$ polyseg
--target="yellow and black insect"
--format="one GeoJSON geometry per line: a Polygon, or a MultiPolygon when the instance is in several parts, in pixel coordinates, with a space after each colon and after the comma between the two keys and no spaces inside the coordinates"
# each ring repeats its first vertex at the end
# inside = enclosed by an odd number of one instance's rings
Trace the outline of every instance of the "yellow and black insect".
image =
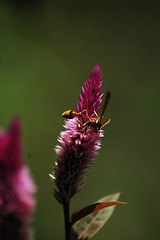
{"type": "Polygon", "coordinates": [[[110,101],[111,93],[108,91],[107,91],[105,100],[100,117],[98,115],[96,111],[94,109],[94,113],[95,117],[90,118],[88,114],[88,112],[85,108],[82,112],[77,112],[73,110],[69,110],[65,111],[62,115],[62,117],[64,117],[68,119],[72,119],[77,116],[81,116],[84,121],[86,120],[83,125],[87,127],[88,126],[93,127],[95,131],[96,132],[97,132],[104,127],[111,121],[110,119],[103,124],[103,126],[101,122],[104,115],[104,113],[110,101]]]}

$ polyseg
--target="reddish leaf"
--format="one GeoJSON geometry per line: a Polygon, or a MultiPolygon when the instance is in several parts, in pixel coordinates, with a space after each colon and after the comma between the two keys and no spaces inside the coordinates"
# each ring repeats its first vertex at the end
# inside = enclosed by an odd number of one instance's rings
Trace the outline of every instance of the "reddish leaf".
{"type": "Polygon", "coordinates": [[[82,218],[92,213],[103,209],[109,207],[114,206],[120,204],[127,204],[124,202],[116,201],[112,201],[110,202],[100,202],[92,204],[86,207],[81,209],[82,210],[77,211],[72,214],[72,222],[71,220],[72,224],[73,224],[82,218]]]}

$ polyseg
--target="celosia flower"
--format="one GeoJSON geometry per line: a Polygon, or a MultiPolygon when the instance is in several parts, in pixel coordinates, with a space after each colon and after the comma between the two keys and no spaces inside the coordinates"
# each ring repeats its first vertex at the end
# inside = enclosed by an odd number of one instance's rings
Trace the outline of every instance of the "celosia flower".
{"type": "MultiPolygon", "coordinates": [[[[77,116],[72,119],[65,120],[65,131],[62,131],[58,140],[60,144],[55,147],[57,158],[53,171],[50,175],[58,188],[53,192],[57,200],[62,204],[72,198],[74,194],[79,191],[87,173],[87,171],[100,148],[100,142],[98,138],[103,136],[103,129],[96,132],[94,128],[89,125],[91,124],[85,124],[86,120],[81,116],[77,116]]],[[[84,110],[87,110],[89,117],[93,117],[94,113],[94,109],[98,113],[102,99],[102,95],[101,93],[102,89],[101,72],[101,67],[97,64],[93,69],[88,79],[85,83],[84,87],[82,87],[82,93],[80,96],[80,100],[77,106],[77,112],[80,112],[84,110]]]]}
{"type": "Polygon", "coordinates": [[[34,208],[35,204],[35,199],[32,197],[36,189],[28,170],[24,165],[22,159],[22,152],[20,128],[20,119],[14,119],[8,132],[9,133],[4,133],[2,129],[0,129],[0,239],[5,240],[29,240],[31,235],[31,220],[32,212],[34,208]]]}

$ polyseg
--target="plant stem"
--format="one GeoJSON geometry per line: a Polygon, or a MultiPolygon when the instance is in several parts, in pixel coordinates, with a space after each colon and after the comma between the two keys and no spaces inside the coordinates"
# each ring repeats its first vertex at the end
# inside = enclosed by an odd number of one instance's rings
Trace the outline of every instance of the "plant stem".
{"type": "Polygon", "coordinates": [[[65,228],[65,240],[71,240],[71,231],[70,216],[70,205],[69,200],[68,202],[64,202],[63,205],[64,214],[65,228]]]}

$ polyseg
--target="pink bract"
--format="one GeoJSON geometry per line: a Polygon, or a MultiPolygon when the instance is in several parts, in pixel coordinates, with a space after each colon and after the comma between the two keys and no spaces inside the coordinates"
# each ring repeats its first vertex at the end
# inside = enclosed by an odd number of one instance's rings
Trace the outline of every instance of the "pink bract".
{"type": "Polygon", "coordinates": [[[30,240],[30,230],[32,212],[35,206],[35,200],[33,196],[36,190],[36,188],[30,175],[29,170],[25,166],[22,159],[22,146],[21,133],[20,120],[17,118],[12,121],[9,131],[5,134],[1,128],[0,131],[0,234],[3,240],[8,240],[12,239],[19,240],[30,240]]]}

